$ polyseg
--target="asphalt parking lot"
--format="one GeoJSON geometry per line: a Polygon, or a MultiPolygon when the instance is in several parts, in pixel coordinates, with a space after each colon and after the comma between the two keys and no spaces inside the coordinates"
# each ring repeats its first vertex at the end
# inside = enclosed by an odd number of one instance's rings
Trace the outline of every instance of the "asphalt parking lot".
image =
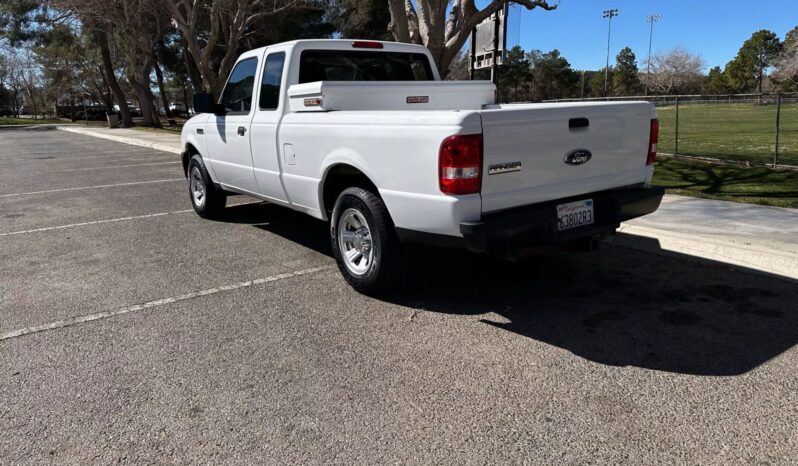
{"type": "Polygon", "coordinates": [[[405,290],[379,299],[362,296],[348,288],[333,265],[324,223],[245,197],[230,197],[226,219],[203,222],[191,210],[177,155],[58,131],[0,131],[0,463],[361,463],[731,463],[794,464],[798,451],[798,283],[692,257],[664,256],[610,245],[594,253],[542,257],[516,264],[450,251],[413,250],[405,290]]]}

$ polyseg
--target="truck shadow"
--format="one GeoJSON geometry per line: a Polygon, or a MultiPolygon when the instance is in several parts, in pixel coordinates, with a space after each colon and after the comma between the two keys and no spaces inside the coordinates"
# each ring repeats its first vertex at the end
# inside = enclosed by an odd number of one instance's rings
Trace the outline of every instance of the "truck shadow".
{"type": "MultiPolygon", "coordinates": [[[[413,248],[407,253],[410,272],[401,291],[378,299],[435,313],[478,316],[482,323],[562,348],[591,361],[614,366],[630,366],[690,375],[729,376],[743,374],[788,350],[798,342],[798,282],[722,263],[674,253],[664,255],[605,244],[599,251],[587,254],[568,254],[545,256],[514,263],[457,250],[413,248]]],[[[266,204],[243,208],[229,220],[250,222],[261,228],[324,254],[331,255],[325,224],[298,213],[266,204]]],[[[657,240],[650,240],[649,251],[658,248],[657,240]]]]}

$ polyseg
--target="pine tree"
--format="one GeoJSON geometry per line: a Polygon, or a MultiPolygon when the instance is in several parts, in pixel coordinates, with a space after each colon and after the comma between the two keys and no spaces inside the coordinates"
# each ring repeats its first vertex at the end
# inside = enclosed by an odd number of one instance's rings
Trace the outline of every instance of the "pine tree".
{"type": "Polygon", "coordinates": [[[639,94],[641,87],[635,54],[632,51],[629,47],[624,47],[616,57],[616,65],[612,80],[614,95],[634,95],[639,94]]]}
{"type": "Polygon", "coordinates": [[[718,66],[711,68],[702,87],[702,93],[707,94],[723,94],[730,93],[730,89],[729,84],[725,75],[718,66]]]}
{"type": "Polygon", "coordinates": [[[593,73],[589,81],[589,86],[591,97],[606,97],[611,95],[611,86],[606,87],[609,92],[605,93],[605,74],[607,75],[607,79],[610,84],[614,80],[615,69],[611,66],[608,73],[605,72],[607,68],[603,68],[593,73]]]}
{"type": "Polygon", "coordinates": [[[737,56],[726,65],[725,73],[733,92],[747,92],[755,88],[760,94],[765,70],[774,63],[781,50],[781,43],[774,32],[766,30],[760,30],[752,34],[751,38],[745,41],[739,50],[737,56]]]}
{"type": "Polygon", "coordinates": [[[499,73],[499,87],[502,101],[509,102],[517,102],[521,100],[528,100],[527,92],[532,76],[530,60],[529,62],[524,51],[521,47],[517,45],[507,52],[507,57],[499,73]]]}

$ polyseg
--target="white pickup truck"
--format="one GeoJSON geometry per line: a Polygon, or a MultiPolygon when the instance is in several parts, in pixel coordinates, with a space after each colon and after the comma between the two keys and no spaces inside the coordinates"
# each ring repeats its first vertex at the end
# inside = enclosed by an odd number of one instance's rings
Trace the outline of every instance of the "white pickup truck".
{"type": "Polygon", "coordinates": [[[344,40],[309,40],[284,43],[246,52],[238,60],[217,103],[209,94],[194,95],[196,115],[185,124],[181,138],[183,163],[194,209],[202,218],[222,215],[228,193],[246,194],[329,221],[331,244],[339,269],[350,285],[363,292],[382,291],[396,283],[401,271],[402,243],[417,242],[512,256],[514,251],[558,245],[591,249],[623,221],[656,211],[664,190],[650,186],[659,128],[653,106],[645,102],[533,104],[495,104],[495,85],[479,81],[441,81],[429,51],[424,47],[400,43],[344,40]]]}

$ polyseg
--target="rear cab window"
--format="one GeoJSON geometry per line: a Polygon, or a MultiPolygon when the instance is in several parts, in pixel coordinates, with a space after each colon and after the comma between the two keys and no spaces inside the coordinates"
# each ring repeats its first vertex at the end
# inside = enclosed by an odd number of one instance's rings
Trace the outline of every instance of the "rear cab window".
{"type": "Polygon", "coordinates": [[[427,55],[420,53],[343,50],[306,50],[301,53],[299,72],[299,83],[322,81],[431,81],[435,80],[427,55]]]}
{"type": "Polygon", "coordinates": [[[259,110],[276,110],[279,105],[282,75],[286,56],[285,52],[276,52],[268,55],[266,59],[264,69],[259,100],[259,110]]]}

